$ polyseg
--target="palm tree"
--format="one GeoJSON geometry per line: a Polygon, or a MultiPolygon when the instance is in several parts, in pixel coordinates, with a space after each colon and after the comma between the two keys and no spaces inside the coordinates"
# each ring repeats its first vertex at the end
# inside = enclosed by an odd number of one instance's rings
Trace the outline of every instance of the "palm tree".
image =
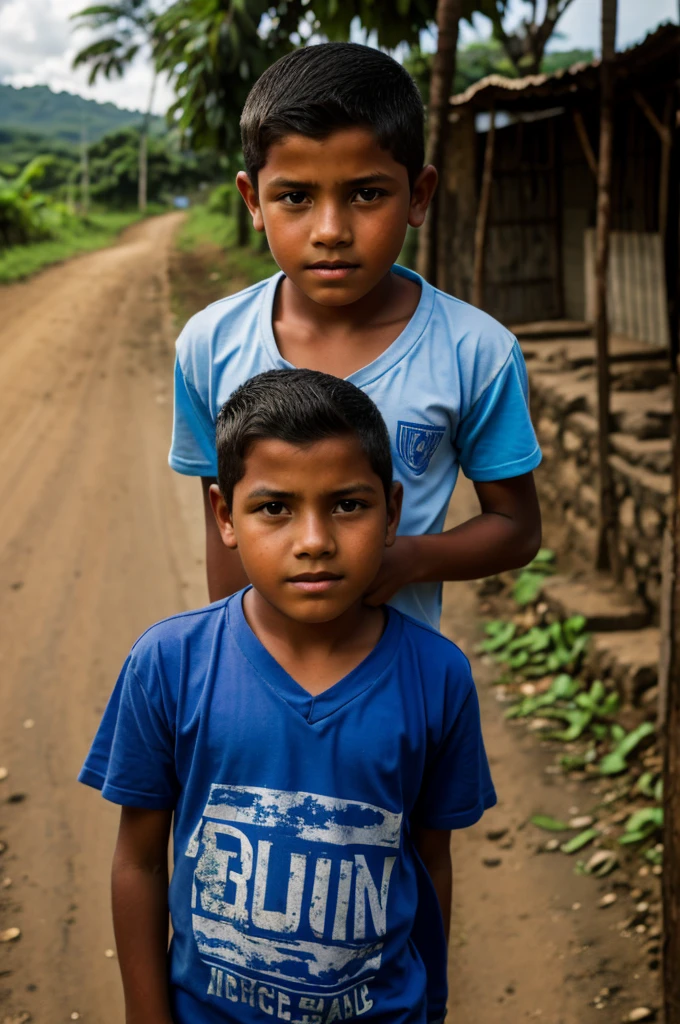
{"type": "MultiPolygon", "coordinates": [[[[149,0],[112,0],[111,3],[93,5],[76,12],[71,17],[78,23],[77,28],[86,28],[99,33],[96,39],[77,53],[73,61],[74,68],[84,65],[90,68],[89,83],[93,84],[100,75],[107,78],[123,76],[138,54],[146,52],[150,54],[154,26],[157,16],[149,0]]],[[[154,62],[151,87],[140,133],[139,154],[138,203],[141,212],[147,209],[148,155],[148,135],[157,77],[156,68],[154,62]]]]}

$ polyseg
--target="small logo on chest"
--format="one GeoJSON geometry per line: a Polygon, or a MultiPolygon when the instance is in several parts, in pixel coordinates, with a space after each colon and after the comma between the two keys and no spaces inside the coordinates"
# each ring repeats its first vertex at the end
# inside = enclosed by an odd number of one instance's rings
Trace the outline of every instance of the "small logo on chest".
{"type": "Polygon", "coordinates": [[[445,433],[445,428],[435,426],[399,421],[397,428],[396,446],[401,459],[416,476],[423,474],[427,468],[445,433]]]}

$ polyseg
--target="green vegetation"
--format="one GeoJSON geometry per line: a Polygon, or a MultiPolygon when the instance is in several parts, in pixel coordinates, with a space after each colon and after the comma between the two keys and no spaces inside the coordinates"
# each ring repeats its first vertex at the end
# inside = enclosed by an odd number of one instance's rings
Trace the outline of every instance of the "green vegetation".
{"type": "Polygon", "coordinates": [[[62,261],[80,252],[90,251],[101,248],[112,243],[123,229],[141,218],[137,211],[95,212],[86,219],[73,218],[55,233],[53,238],[29,244],[15,245],[0,251],[0,284],[6,284],[26,277],[51,264],[62,261]]]}
{"type": "Polygon", "coordinates": [[[251,245],[239,249],[235,246],[236,234],[235,216],[211,210],[210,205],[196,205],[190,212],[177,237],[177,247],[180,251],[189,252],[195,251],[201,247],[211,247],[228,257],[230,272],[244,279],[246,284],[252,284],[274,274],[278,269],[268,249],[262,250],[264,236],[251,230],[251,245]]]}
{"type": "MultiPolygon", "coordinates": [[[[0,129],[14,128],[20,136],[32,133],[44,136],[48,139],[76,144],[80,142],[84,130],[87,141],[94,142],[111,131],[140,124],[143,115],[138,112],[120,109],[111,103],[100,103],[65,92],[56,93],[44,85],[16,88],[10,85],[0,84],[0,129]]],[[[163,130],[163,118],[153,118],[156,130],[163,130]]]]}
{"type": "MultiPolygon", "coordinates": [[[[457,95],[481,79],[491,74],[497,74],[516,79],[519,73],[500,41],[492,37],[487,40],[473,41],[458,50],[453,92],[457,95]]],[[[413,47],[404,63],[416,81],[426,103],[429,98],[429,85],[432,67],[433,53],[424,53],[419,47],[413,47]]],[[[580,62],[590,62],[595,58],[592,50],[575,49],[567,51],[556,51],[544,54],[540,69],[542,73],[551,74],[580,62]]]]}

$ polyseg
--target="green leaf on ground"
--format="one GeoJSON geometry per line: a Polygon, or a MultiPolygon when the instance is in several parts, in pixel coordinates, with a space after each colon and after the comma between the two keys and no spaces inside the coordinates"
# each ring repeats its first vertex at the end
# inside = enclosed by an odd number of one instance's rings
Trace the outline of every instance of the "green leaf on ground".
{"type": "Polygon", "coordinates": [[[560,846],[561,851],[566,854],[573,854],[587,845],[600,835],[600,831],[595,828],[589,828],[579,834],[560,846]]]}
{"type": "Polygon", "coordinates": [[[531,824],[543,830],[560,832],[565,831],[569,831],[569,824],[549,816],[539,814],[533,816],[529,819],[531,824]]]}

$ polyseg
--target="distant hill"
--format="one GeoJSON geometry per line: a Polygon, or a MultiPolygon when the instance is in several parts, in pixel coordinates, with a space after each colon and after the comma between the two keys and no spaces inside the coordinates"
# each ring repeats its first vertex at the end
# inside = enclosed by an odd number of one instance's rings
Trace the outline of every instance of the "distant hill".
{"type": "MultiPolygon", "coordinates": [[[[139,124],[142,118],[141,112],[123,110],[111,103],[100,103],[65,92],[55,93],[47,86],[42,85],[20,88],[0,83],[0,128],[19,130],[24,133],[44,136],[56,142],[79,143],[84,128],[88,142],[97,141],[109,132],[124,127],[139,124]]],[[[155,130],[162,130],[163,119],[156,117],[154,123],[155,130]]]]}

